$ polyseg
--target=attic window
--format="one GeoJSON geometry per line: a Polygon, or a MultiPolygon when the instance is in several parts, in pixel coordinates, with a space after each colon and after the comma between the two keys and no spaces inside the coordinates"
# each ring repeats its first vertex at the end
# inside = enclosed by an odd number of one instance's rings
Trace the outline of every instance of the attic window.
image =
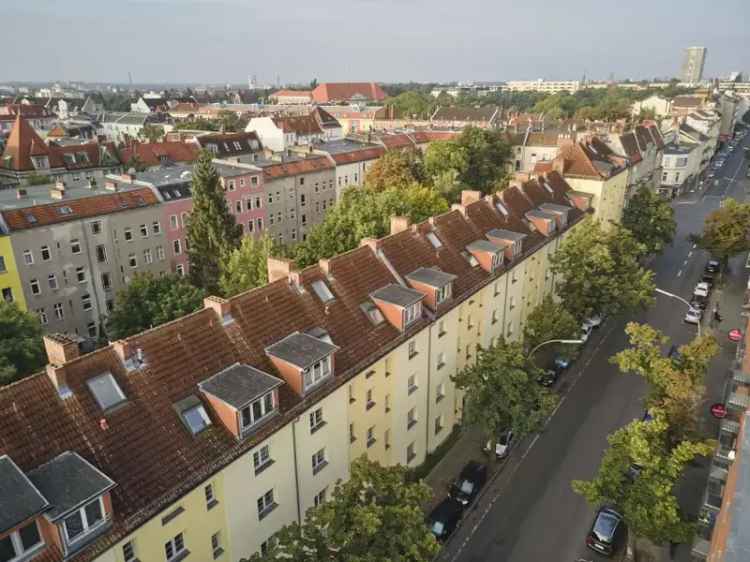
{"type": "Polygon", "coordinates": [[[25,215],[26,220],[30,223],[33,224],[37,222],[37,218],[30,212],[26,212],[25,215]]]}
{"type": "Polygon", "coordinates": [[[382,314],[378,308],[373,304],[369,302],[366,302],[361,305],[361,308],[373,325],[377,326],[383,322],[384,318],[382,314]]]}
{"type": "Polygon", "coordinates": [[[508,211],[504,205],[501,202],[497,201],[496,206],[497,210],[506,217],[509,215],[508,211]]]}
{"type": "Polygon", "coordinates": [[[190,430],[193,435],[196,435],[211,425],[211,421],[207,414],[205,408],[201,403],[185,410],[181,413],[183,420],[190,430]]]}
{"type": "Polygon", "coordinates": [[[59,214],[64,215],[69,215],[73,213],[72,209],[68,206],[64,206],[59,208],[58,209],[59,214]]]}
{"type": "Polygon", "coordinates": [[[87,381],[87,385],[94,396],[101,409],[105,411],[114,407],[125,401],[125,396],[111,373],[104,373],[87,381]]]}
{"type": "Polygon", "coordinates": [[[554,193],[552,189],[547,183],[545,180],[542,184],[547,191],[551,194],[554,195],[554,193]]]}
{"type": "Polygon", "coordinates": [[[334,300],[334,296],[325,282],[321,280],[317,280],[312,283],[312,287],[314,291],[318,297],[323,303],[327,303],[334,300]]]}
{"type": "Polygon", "coordinates": [[[434,232],[429,232],[425,235],[429,241],[435,249],[441,248],[443,245],[439,238],[437,236],[434,232]]]}
{"type": "Polygon", "coordinates": [[[475,267],[479,265],[478,261],[473,255],[466,251],[462,251],[461,254],[469,263],[472,267],[475,267]]]}

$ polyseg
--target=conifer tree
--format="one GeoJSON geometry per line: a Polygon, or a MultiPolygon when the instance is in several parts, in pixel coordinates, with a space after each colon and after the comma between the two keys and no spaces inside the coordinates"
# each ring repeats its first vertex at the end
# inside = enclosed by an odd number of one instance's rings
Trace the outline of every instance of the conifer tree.
{"type": "Polygon", "coordinates": [[[231,251],[239,247],[242,236],[242,227],[236,224],[234,217],[229,210],[218,175],[212,161],[213,155],[208,151],[202,151],[195,164],[193,171],[192,187],[193,209],[187,229],[188,251],[190,263],[190,280],[195,286],[203,289],[210,294],[218,294],[222,262],[231,251]]]}

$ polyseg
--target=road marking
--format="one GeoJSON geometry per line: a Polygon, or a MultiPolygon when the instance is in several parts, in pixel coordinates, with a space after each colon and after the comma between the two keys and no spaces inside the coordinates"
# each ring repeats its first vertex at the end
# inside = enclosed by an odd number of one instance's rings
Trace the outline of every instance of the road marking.
{"type": "Polygon", "coordinates": [[[682,269],[680,269],[677,274],[677,277],[680,277],[682,274],[682,269]]]}
{"type": "Polygon", "coordinates": [[[693,253],[692,251],[689,251],[688,256],[688,258],[692,257],[693,253]]]}
{"type": "Polygon", "coordinates": [[[683,261],[683,265],[687,265],[688,264],[688,260],[687,259],[683,261]]]}
{"type": "Polygon", "coordinates": [[[692,249],[696,249],[697,245],[695,244],[693,244],[692,247],[692,249]]]}

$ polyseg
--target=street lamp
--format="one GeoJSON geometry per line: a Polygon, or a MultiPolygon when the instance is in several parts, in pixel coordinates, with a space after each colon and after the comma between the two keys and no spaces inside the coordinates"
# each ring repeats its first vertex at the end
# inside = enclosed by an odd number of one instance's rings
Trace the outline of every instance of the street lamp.
{"type": "MultiPolygon", "coordinates": [[[[666,291],[657,287],[655,290],[658,293],[673,299],[678,300],[687,305],[689,309],[695,308],[685,299],[679,296],[672,293],[666,291]]],[[[699,317],[697,325],[698,338],[701,336],[701,320],[699,317]]]]}
{"type": "Polygon", "coordinates": [[[551,339],[543,342],[534,347],[528,354],[528,359],[531,360],[534,353],[541,347],[546,345],[555,343],[571,345],[576,345],[585,343],[584,340],[578,339],[551,339]]]}

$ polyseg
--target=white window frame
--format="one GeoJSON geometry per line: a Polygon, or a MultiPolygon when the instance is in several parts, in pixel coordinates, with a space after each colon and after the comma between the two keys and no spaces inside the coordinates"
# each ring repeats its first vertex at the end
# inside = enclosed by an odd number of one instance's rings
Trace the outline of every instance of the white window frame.
{"type": "Polygon", "coordinates": [[[123,232],[124,240],[128,242],[132,242],[134,238],[133,235],[132,228],[128,227],[126,227],[123,232]]]}
{"type": "Polygon", "coordinates": [[[253,467],[256,472],[265,467],[270,463],[273,462],[270,452],[270,444],[264,444],[256,449],[253,453],[253,467]]]}
{"type": "Polygon", "coordinates": [[[165,259],[165,252],[163,246],[162,247],[161,245],[156,247],[157,260],[162,261],[165,259]]]}
{"type": "Polygon", "coordinates": [[[421,303],[418,302],[404,309],[404,326],[408,326],[415,321],[421,316],[421,303]]]}
{"type": "Polygon", "coordinates": [[[185,550],[185,544],[184,535],[181,531],[171,539],[167,540],[164,544],[165,554],[165,559],[169,562],[178,558],[185,550]],[[167,544],[171,547],[172,552],[172,556],[170,557],[167,556],[167,544]],[[178,549],[177,543],[180,543],[181,547],[178,549]],[[178,536],[180,540],[178,542],[178,536]]]}
{"type": "Polygon", "coordinates": [[[322,408],[318,408],[309,414],[309,423],[310,431],[312,432],[320,428],[325,422],[323,415],[322,408]]]}
{"type": "Polygon", "coordinates": [[[34,259],[32,250],[27,249],[23,251],[23,256],[25,265],[33,265],[34,263],[34,259]]]}
{"type": "Polygon", "coordinates": [[[143,253],[144,257],[144,263],[147,264],[151,264],[153,263],[153,259],[152,252],[150,248],[146,248],[143,253]]]}
{"type": "Polygon", "coordinates": [[[149,237],[149,231],[148,224],[143,224],[139,225],[139,230],[142,238],[144,238],[144,239],[149,237]]]}
{"type": "Polygon", "coordinates": [[[442,303],[451,297],[452,293],[452,287],[451,283],[447,283],[449,284],[443,286],[436,291],[436,301],[438,305],[442,303]]]}
{"type": "Polygon", "coordinates": [[[181,240],[176,238],[173,242],[173,254],[176,255],[181,255],[182,253],[182,247],[181,240]]]}
{"type": "Polygon", "coordinates": [[[331,357],[329,355],[302,371],[303,377],[303,390],[306,391],[315,386],[327,378],[331,373],[331,357]]]}
{"type": "Polygon", "coordinates": [[[267,513],[272,507],[275,503],[275,497],[274,490],[272,487],[271,489],[259,497],[258,497],[256,501],[256,505],[258,512],[258,516],[261,517],[267,513]]]}
{"type": "Polygon", "coordinates": [[[55,303],[53,306],[54,313],[57,320],[63,320],[64,318],[64,308],[62,303],[55,303]]]}
{"type": "Polygon", "coordinates": [[[75,511],[67,515],[63,520],[63,533],[66,544],[71,545],[79,541],[103,525],[107,522],[107,515],[103,501],[102,496],[99,496],[98,498],[83,505],[75,511]],[[66,520],[73,516],[76,512],[80,514],[83,525],[83,532],[72,539],[69,536],[66,520]],[[89,525],[86,513],[86,508],[94,502],[98,502],[102,516],[97,522],[92,525],[89,525]]]}
{"type": "Polygon", "coordinates": [[[156,236],[161,234],[161,228],[160,221],[153,221],[151,226],[152,234],[156,236]]]}
{"type": "Polygon", "coordinates": [[[273,390],[264,394],[251,402],[240,410],[240,426],[242,431],[246,431],[265,419],[276,410],[277,405],[273,390]],[[253,406],[259,403],[261,412],[259,417],[255,417],[253,406]],[[248,412],[249,423],[245,423],[245,411],[248,412]],[[270,407],[267,401],[270,397],[270,407]]]}
{"type": "Polygon", "coordinates": [[[51,260],[51,250],[49,246],[47,245],[43,245],[40,249],[41,260],[43,261],[47,261],[51,260]],[[46,259],[45,257],[45,252],[47,255],[46,259]]]}
{"type": "Polygon", "coordinates": [[[122,545],[122,552],[123,558],[125,562],[134,562],[137,558],[137,553],[134,540],[130,540],[122,545]],[[130,554],[127,554],[127,548],[131,549],[130,550],[130,554]]]}
{"type": "Polygon", "coordinates": [[[76,267],[76,278],[78,283],[86,283],[87,279],[86,275],[86,271],[85,267],[81,266],[77,266],[79,267],[76,267]]]}
{"type": "Polygon", "coordinates": [[[32,295],[36,296],[41,295],[41,286],[38,279],[34,278],[29,281],[29,285],[30,289],[32,295]]]}
{"type": "Polygon", "coordinates": [[[313,474],[315,474],[325,466],[328,462],[325,447],[315,452],[311,457],[313,474]]]}
{"type": "Polygon", "coordinates": [[[11,544],[15,552],[15,556],[9,560],[12,562],[28,559],[32,553],[38,551],[46,544],[40,528],[36,520],[35,520],[24,526],[11,532],[6,538],[10,538],[11,544]],[[36,526],[39,542],[38,542],[27,549],[24,548],[20,535],[21,528],[25,528],[33,524],[36,526]]]}
{"type": "Polygon", "coordinates": [[[48,323],[48,317],[45,309],[44,308],[40,308],[35,311],[37,313],[41,325],[47,325],[48,323]]]}

